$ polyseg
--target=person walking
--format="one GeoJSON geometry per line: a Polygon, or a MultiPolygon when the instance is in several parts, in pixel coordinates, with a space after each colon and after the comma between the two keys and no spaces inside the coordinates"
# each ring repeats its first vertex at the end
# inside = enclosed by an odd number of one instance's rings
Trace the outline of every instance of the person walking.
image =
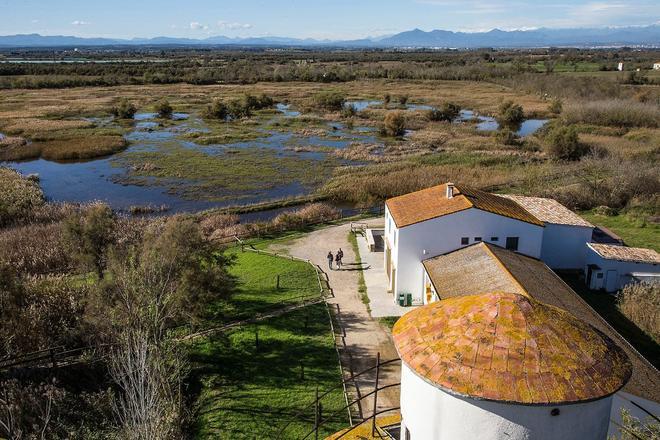
{"type": "Polygon", "coordinates": [[[342,257],[340,253],[338,252],[337,252],[335,260],[336,261],[336,265],[338,270],[341,270],[342,266],[342,257]]]}
{"type": "Polygon", "coordinates": [[[334,259],[334,257],[331,251],[329,251],[327,257],[329,268],[331,270],[333,270],[332,264],[334,259]]]}

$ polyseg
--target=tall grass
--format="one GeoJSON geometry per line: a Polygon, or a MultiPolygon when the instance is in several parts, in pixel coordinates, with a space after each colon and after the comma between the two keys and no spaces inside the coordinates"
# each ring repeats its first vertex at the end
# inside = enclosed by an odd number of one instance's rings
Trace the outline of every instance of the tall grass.
{"type": "Polygon", "coordinates": [[[654,283],[636,283],[627,285],[618,295],[618,307],[624,315],[634,323],[642,330],[649,335],[658,343],[660,343],[660,284],[654,283]]]}
{"type": "Polygon", "coordinates": [[[87,159],[105,156],[113,154],[122,150],[127,146],[127,142],[122,136],[96,136],[98,137],[81,138],[52,141],[42,144],[41,156],[45,159],[54,160],[74,160],[87,159]]]}
{"type": "Polygon", "coordinates": [[[631,100],[611,99],[612,100],[586,101],[571,104],[566,106],[563,115],[564,120],[571,124],[582,123],[606,126],[629,127],[643,127],[656,128],[660,122],[660,107],[653,104],[636,102],[631,100]]]}
{"type": "Polygon", "coordinates": [[[17,224],[28,218],[32,217],[36,209],[45,203],[43,192],[37,183],[22,176],[17,172],[11,169],[0,167],[0,227],[17,224]]]}
{"type": "Polygon", "coordinates": [[[0,230],[0,261],[8,263],[12,269],[21,274],[40,275],[55,273],[66,273],[71,267],[71,261],[62,236],[62,229],[60,223],[51,223],[42,225],[36,224],[0,230]]]}

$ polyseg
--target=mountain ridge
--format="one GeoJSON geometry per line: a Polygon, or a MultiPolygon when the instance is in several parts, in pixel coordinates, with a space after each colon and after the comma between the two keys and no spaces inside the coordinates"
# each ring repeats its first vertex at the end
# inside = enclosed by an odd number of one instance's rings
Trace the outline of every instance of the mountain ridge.
{"type": "Polygon", "coordinates": [[[8,48],[31,47],[119,46],[164,45],[201,46],[227,45],[244,46],[317,46],[393,48],[411,47],[416,48],[513,48],[558,46],[579,47],[620,46],[647,46],[660,47],[660,24],[645,26],[611,27],[603,28],[571,28],[563,29],[541,28],[529,30],[518,30],[504,31],[496,28],[486,32],[457,32],[438,29],[426,31],[417,28],[388,36],[348,40],[318,40],[310,38],[270,37],[229,37],[221,35],[198,39],[161,36],[152,38],[135,38],[129,39],[107,38],[91,38],[61,35],[45,36],[38,34],[21,34],[0,36],[0,47],[8,48]]]}

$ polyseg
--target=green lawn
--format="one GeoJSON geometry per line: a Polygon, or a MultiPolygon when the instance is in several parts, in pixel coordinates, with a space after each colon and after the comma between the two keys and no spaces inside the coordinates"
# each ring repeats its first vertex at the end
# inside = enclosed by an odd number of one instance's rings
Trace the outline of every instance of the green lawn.
{"type": "Polygon", "coordinates": [[[650,248],[660,252],[660,225],[646,221],[644,216],[631,213],[608,216],[596,214],[592,211],[579,213],[584,218],[594,224],[603,226],[611,230],[621,237],[628,246],[650,248]]]}
{"type": "Polygon", "coordinates": [[[229,272],[238,279],[238,288],[229,301],[221,301],[215,304],[211,311],[217,316],[225,321],[254,316],[255,313],[260,313],[300,301],[303,294],[307,299],[320,295],[319,286],[314,269],[307,263],[282,257],[275,257],[248,251],[244,252],[238,247],[230,249],[227,253],[234,256],[235,261],[229,272]],[[277,286],[277,278],[278,274],[280,278],[279,290],[277,286]]]}
{"type": "MultiPolygon", "coordinates": [[[[275,438],[282,426],[290,420],[295,420],[284,438],[300,438],[312,428],[314,409],[310,409],[301,417],[295,418],[297,411],[313,401],[317,385],[322,392],[340,384],[340,370],[325,304],[317,304],[229,332],[197,340],[190,346],[191,377],[188,391],[195,402],[195,436],[201,439],[234,438],[258,439],[275,438]]],[[[247,315],[257,309],[277,307],[302,294],[319,294],[315,271],[306,263],[248,252],[243,253],[235,249],[236,261],[231,270],[238,280],[238,290],[232,299],[221,307],[235,316],[247,315]],[[276,290],[276,274],[280,274],[281,290],[276,290]]],[[[323,399],[323,413],[327,414],[342,407],[344,403],[342,390],[340,386],[323,399]]],[[[347,426],[346,411],[341,411],[339,416],[322,432],[322,438],[347,426]]]]}

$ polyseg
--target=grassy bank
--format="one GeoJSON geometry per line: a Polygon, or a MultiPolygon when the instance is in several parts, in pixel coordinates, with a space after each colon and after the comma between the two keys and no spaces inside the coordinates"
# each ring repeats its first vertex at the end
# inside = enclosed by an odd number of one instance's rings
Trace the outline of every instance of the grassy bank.
{"type": "MultiPolygon", "coordinates": [[[[293,419],[293,423],[284,438],[298,439],[312,429],[313,409],[300,418],[294,417],[300,409],[314,400],[317,386],[321,392],[339,384],[341,377],[328,315],[324,304],[317,304],[251,325],[245,326],[229,333],[205,338],[194,343],[190,348],[190,360],[192,367],[190,390],[195,399],[196,421],[195,428],[197,438],[275,438],[282,426],[293,419]]],[[[231,299],[230,308],[224,311],[237,317],[259,309],[283,305],[300,295],[318,293],[317,279],[312,268],[305,263],[248,252],[241,254],[240,249],[232,251],[236,259],[231,271],[238,280],[238,290],[231,299]],[[276,288],[276,275],[280,275],[280,289],[276,288]]],[[[345,402],[340,388],[324,398],[323,404],[325,415],[342,407],[345,402]]],[[[345,412],[341,412],[335,423],[328,424],[322,434],[327,435],[346,426],[345,412]]]]}
{"type": "Polygon", "coordinates": [[[621,237],[628,246],[650,248],[660,252],[660,225],[651,221],[646,215],[636,214],[632,212],[609,216],[597,214],[593,211],[581,212],[581,216],[594,224],[603,226],[611,230],[621,237]]]}

